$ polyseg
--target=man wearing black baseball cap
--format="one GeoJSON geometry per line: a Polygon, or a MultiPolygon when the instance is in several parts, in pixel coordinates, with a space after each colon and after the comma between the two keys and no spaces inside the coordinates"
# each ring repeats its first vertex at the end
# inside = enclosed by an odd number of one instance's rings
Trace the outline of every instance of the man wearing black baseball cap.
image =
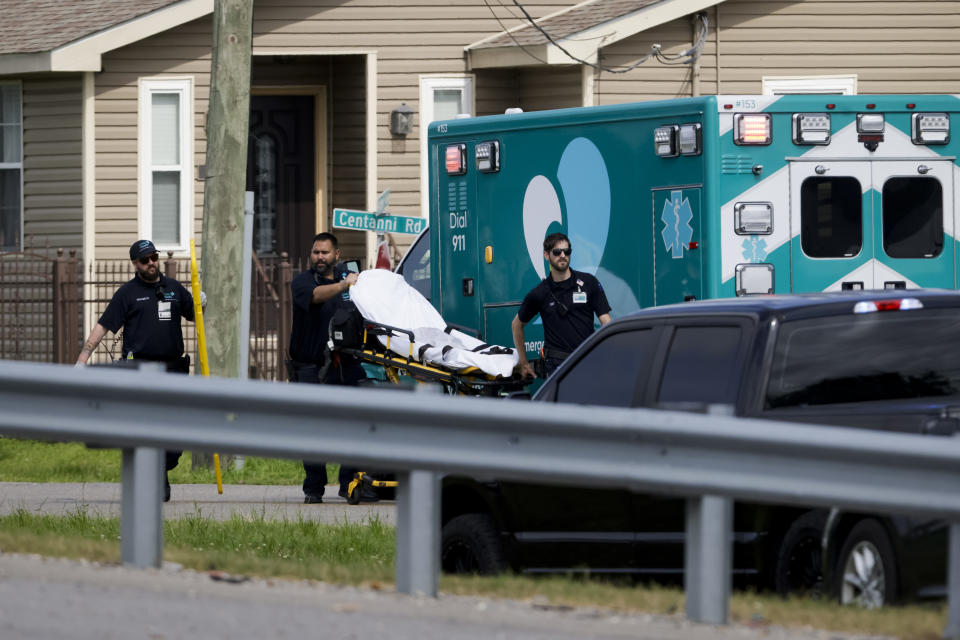
{"type": "MultiPolygon", "coordinates": [[[[188,373],[190,360],[184,352],[181,318],[194,321],[194,301],[189,291],[178,282],[160,273],[158,252],[151,240],[141,239],[131,245],[129,254],[136,275],[118,289],[85,342],[77,360],[77,366],[84,366],[108,331],[116,333],[123,329],[122,358],[128,360],[142,360],[164,362],[169,372],[188,373]]],[[[182,451],[167,451],[166,456],[166,471],[176,467],[182,451]]],[[[165,501],[170,500],[170,487],[168,479],[165,486],[165,501]]]]}

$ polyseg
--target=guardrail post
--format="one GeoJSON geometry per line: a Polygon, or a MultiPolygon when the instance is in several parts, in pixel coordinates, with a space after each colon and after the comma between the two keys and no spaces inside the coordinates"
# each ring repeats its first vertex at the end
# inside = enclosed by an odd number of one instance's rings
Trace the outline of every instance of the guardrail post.
{"type": "Polygon", "coordinates": [[[437,597],[438,579],[440,567],[440,474],[428,471],[413,471],[397,474],[397,520],[396,587],[398,592],[437,597]]]}
{"type": "MultiPolygon", "coordinates": [[[[121,558],[123,563],[141,567],[160,567],[162,562],[163,532],[162,498],[164,488],[165,450],[151,447],[124,448],[122,452],[121,537],[121,558]]],[[[158,381],[165,367],[162,363],[150,362],[140,362],[136,376],[150,376],[158,381]]]]}
{"type": "Polygon", "coordinates": [[[156,448],[138,447],[134,449],[123,449],[122,462],[121,542],[122,562],[139,567],[160,567],[162,560],[162,508],[164,451],[156,448]]]}
{"type": "Polygon", "coordinates": [[[688,498],[686,504],[686,523],[684,584],[687,616],[691,621],[716,624],[726,624],[728,620],[729,601],[732,579],[731,574],[733,502],[730,498],[712,495],[706,495],[694,498],[688,498]]]}
{"type": "Polygon", "coordinates": [[[950,640],[960,640],[960,522],[954,521],[949,524],[947,559],[948,564],[947,587],[948,591],[947,622],[943,638],[950,640]]]}

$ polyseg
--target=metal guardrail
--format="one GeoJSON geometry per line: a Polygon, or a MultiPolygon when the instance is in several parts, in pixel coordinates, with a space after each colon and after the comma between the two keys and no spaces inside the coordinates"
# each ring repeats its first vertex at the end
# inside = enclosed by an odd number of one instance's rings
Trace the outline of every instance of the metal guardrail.
{"type": "Polygon", "coordinates": [[[436,595],[439,569],[440,474],[448,472],[522,481],[614,487],[687,497],[686,587],[688,616],[695,621],[726,623],[730,588],[732,499],[936,516],[950,521],[947,637],[960,638],[960,438],[931,437],[860,430],[677,412],[536,404],[489,399],[434,396],[382,389],[287,385],[268,382],[166,375],[148,362],[137,371],[0,361],[0,435],[78,441],[123,448],[122,551],[124,561],[141,566],[159,565],[162,551],[162,449],[181,449],[297,459],[338,460],[352,465],[394,469],[399,473],[396,578],[398,591],[436,595]]]}

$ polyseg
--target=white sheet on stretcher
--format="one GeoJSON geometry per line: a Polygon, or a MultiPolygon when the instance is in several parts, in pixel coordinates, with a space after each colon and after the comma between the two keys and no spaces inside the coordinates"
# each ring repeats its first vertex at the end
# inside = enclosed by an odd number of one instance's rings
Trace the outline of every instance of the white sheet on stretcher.
{"type": "MultiPolygon", "coordinates": [[[[413,359],[424,363],[459,371],[475,366],[490,376],[510,377],[519,358],[511,347],[508,353],[495,353],[505,348],[494,345],[486,345],[480,340],[454,329],[447,331],[447,324],[433,306],[400,275],[384,269],[374,269],[360,273],[356,284],[350,288],[350,297],[364,318],[371,321],[413,331],[414,336],[413,359]]],[[[400,334],[390,337],[390,350],[405,357],[410,355],[410,343],[407,335],[400,334]]],[[[379,336],[380,341],[386,346],[386,336],[379,336]]]]}

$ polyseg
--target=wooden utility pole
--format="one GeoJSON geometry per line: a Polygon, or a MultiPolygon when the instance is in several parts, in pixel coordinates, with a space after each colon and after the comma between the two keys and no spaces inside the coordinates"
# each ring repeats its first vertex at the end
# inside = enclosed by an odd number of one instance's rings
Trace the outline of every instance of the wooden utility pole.
{"type": "Polygon", "coordinates": [[[209,301],[204,314],[210,374],[225,377],[238,377],[238,339],[241,323],[241,286],[244,208],[249,109],[253,8],[253,0],[215,0],[209,107],[206,124],[206,174],[204,188],[202,247],[202,284],[209,301]]]}
{"type": "Polygon", "coordinates": [[[206,126],[207,139],[202,246],[202,267],[203,287],[210,301],[205,313],[208,354],[212,376],[237,377],[240,318],[244,199],[248,133],[253,0],[215,0],[210,97],[206,126]]]}

